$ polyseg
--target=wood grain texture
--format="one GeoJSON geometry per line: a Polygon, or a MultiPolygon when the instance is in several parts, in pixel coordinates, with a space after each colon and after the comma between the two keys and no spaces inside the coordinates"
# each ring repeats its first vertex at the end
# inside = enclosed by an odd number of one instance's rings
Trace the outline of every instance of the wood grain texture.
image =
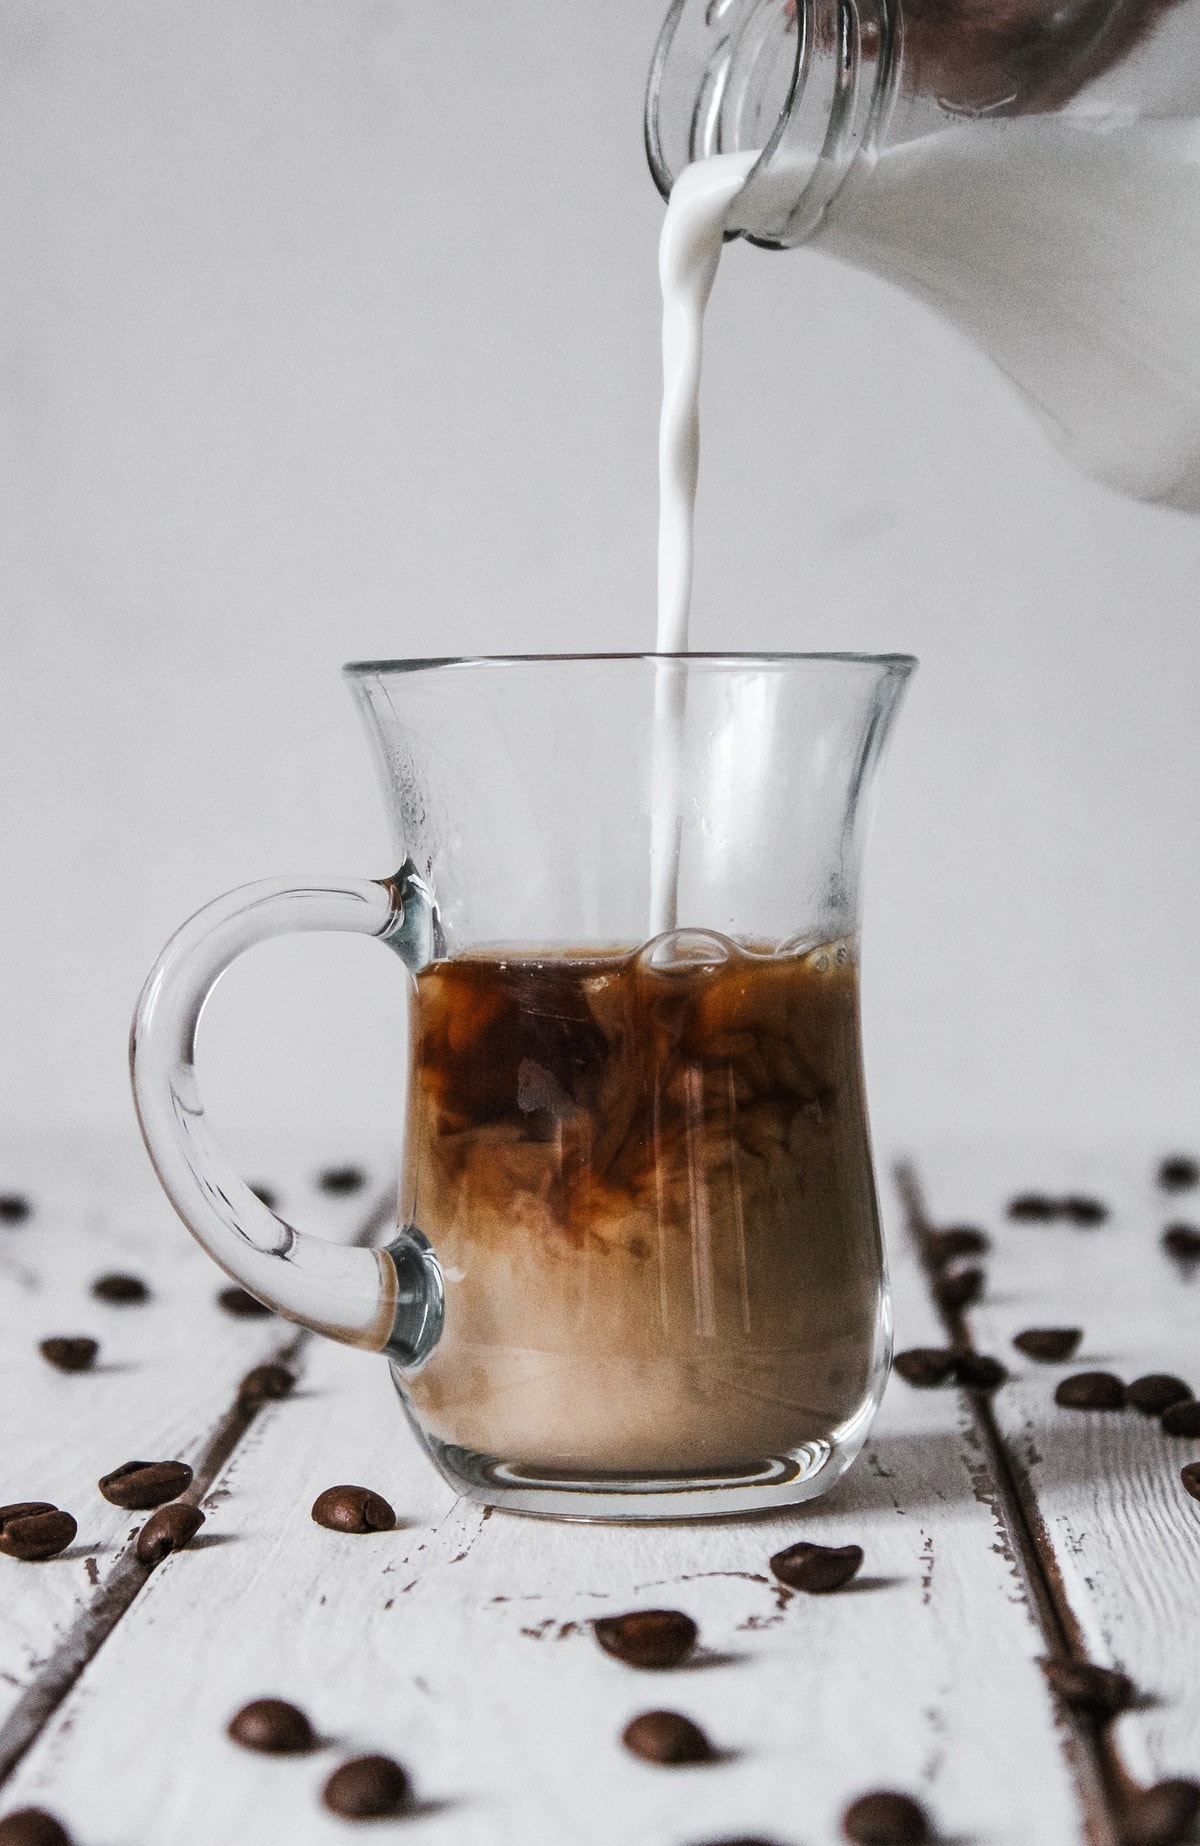
{"type": "MultiPolygon", "coordinates": [[[[235,1320],[217,1305],[216,1295],[227,1282],[179,1225],[144,1159],[103,1160],[63,1147],[56,1154],[8,1152],[0,1186],[28,1195],[34,1212],[18,1225],[0,1224],[0,1389],[8,1409],[0,1467],[0,1501],[47,1499],[67,1508],[78,1520],[78,1537],[60,1557],[34,1565],[0,1557],[0,1773],[24,1741],[67,1654],[83,1656],[139,1582],[130,1578],[129,1545],[147,1516],[112,1507],[98,1492],[98,1477],[130,1459],[182,1459],[198,1469],[244,1373],[294,1339],[296,1331],[274,1317],[235,1320]],[[39,1340],[57,1334],[89,1334],[101,1343],[95,1370],[74,1376],[56,1372],[38,1353],[39,1340]],[[116,1306],[95,1299],[90,1292],[95,1277],[114,1270],[137,1274],[149,1284],[152,1297],[143,1304],[116,1306]]],[[[374,1201],[369,1197],[333,1199],[315,1189],[305,1168],[293,1165],[291,1178],[263,1172],[278,1189],[281,1209],[327,1237],[353,1238],[374,1201]]]]}
{"type": "MultiPolygon", "coordinates": [[[[341,1755],[368,1749],[394,1753],[411,1769],[421,1802],[414,1834],[434,1846],[562,1846],[562,1842],[675,1846],[749,1833],[799,1846],[832,1846],[845,1802],[873,1785],[909,1789],[928,1803],[944,1839],[984,1846],[1072,1846],[1088,1837],[1079,1792],[1035,1659],[1043,1647],[967,1404],[955,1392],[919,1393],[894,1380],[864,1458],[827,1500],[790,1515],[705,1525],[619,1529],[522,1520],[455,1501],[407,1435],[383,1363],[313,1342],[300,1392],[261,1415],[208,1499],[207,1543],[168,1559],[87,1669],[4,1793],[8,1805],[37,1801],[58,1813],[88,1842],[332,1842],[345,1828],[318,1808],[318,1789],[341,1755]],[[700,1622],[703,1651],[695,1664],[672,1674],[640,1674],[601,1654],[587,1625],[594,1616],[638,1606],[680,1606],[700,1622]],[[317,1756],[296,1760],[253,1758],[227,1741],[223,1725],[244,1701],[272,1693],[300,1702],[327,1743],[317,1756]],[[628,1758],[617,1739],[632,1714],[667,1705],[701,1722],[724,1755],[712,1766],[664,1770],[628,1758]],[[826,1599],[788,1594],[769,1577],[769,1555],[798,1537],[865,1546],[862,1581],[826,1599]],[[352,1480],[385,1492],[402,1516],[398,1532],[352,1538],[315,1527],[308,1512],[318,1490],[352,1480]]],[[[925,1344],[939,1337],[921,1280],[901,1244],[895,1269],[901,1341],[925,1344]]]]}
{"type": "Polygon", "coordinates": [[[1093,1662],[1130,1673],[1143,1699],[1114,1726],[1113,1738],[1126,1768],[1140,1783],[1171,1775],[1200,1776],[1200,1660],[1191,1636],[1200,1603],[1200,1504],[1186,1496],[1179,1478],[1183,1463],[1200,1458],[1200,1442],[1164,1437],[1157,1421],[1133,1411],[1086,1413],[1056,1407],[1053,1391],[1060,1378],[1082,1370],[1112,1370],[1127,1382],[1149,1372],[1176,1373],[1200,1391],[1200,1268],[1186,1277],[1160,1248],[1163,1225],[1185,1219],[1200,1224],[1200,1193],[1166,1195],[1155,1183],[1161,1149],[1142,1148],[1101,1160],[979,1147],[922,1160],[920,1170],[927,1208],[935,1223],[974,1220],[993,1234],[986,1295],[967,1317],[975,1345],[1004,1359],[1013,1378],[994,1398],[994,1408],[1034,1533],[1065,1601],[1080,1648],[1093,1662]],[[1096,1196],[1110,1207],[1109,1221],[1097,1228],[1015,1223],[1005,1213],[1012,1196],[1028,1190],[1096,1196]],[[1067,1365],[1036,1364],[1011,1346],[1013,1336],[1026,1327],[1076,1324],[1086,1331],[1079,1350],[1067,1365]]]}

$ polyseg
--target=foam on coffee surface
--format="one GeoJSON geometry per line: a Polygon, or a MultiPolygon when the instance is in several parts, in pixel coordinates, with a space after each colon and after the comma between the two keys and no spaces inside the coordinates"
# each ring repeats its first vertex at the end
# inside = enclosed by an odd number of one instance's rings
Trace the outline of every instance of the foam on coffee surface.
{"type": "Polygon", "coordinates": [[[743,1469],[835,1433],[863,1407],[881,1352],[880,1246],[863,1099],[855,954],[849,941],[782,955],[751,950],[709,932],[683,932],[641,948],[481,952],[434,964],[419,976],[408,1187],[416,1223],[437,1248],[446,1281],[446,1330],[430,1361],[405,1384],[425,1431],[437,1440],[526,1467],[564,1473],[679,1473],[743,1469]]]}

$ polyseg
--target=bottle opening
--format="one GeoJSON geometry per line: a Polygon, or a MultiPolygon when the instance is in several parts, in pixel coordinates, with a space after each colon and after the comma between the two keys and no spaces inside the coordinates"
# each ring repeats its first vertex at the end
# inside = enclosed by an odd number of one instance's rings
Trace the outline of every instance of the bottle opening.
{"type": "Polygon", "coordinates": [[[763,150],[731,214],[730,231],[770,247],[788,247],[803,241],[816,228],[879,119],[891,66],[892,40],[885,0],[673,0],[656,48],[647,95],[646,146],[652,173],[665,198],[685,165],[712,155],[763,150]]]}

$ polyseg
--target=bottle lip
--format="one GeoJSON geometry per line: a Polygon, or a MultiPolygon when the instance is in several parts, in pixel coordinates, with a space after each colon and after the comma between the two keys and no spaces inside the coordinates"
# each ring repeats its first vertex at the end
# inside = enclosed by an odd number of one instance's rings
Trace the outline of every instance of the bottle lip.
{"type": "Polygon", "coordinates": [[[710,154],[761,151],[735,203],[728,234],[775,248],[798,245],[818,227],[864,147],[871,145],[886,114],[897,66],[898,39],[895,0],[684,0],[672,0],[653,54],[646,94],[644,132],[647,159],[659,192],[667,199],[684,165],[710,154]]]}

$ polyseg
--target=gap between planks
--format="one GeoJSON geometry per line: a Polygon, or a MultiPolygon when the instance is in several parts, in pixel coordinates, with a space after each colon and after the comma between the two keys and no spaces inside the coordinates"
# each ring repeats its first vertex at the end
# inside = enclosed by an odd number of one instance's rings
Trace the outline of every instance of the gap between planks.
{"type": "MultiPolygon", "coordinates": [[[[1035,1615],[1045,1638],[1048,1657],[1057,1661],[1086,1663],[1089,1659],[1080,1629],[1070,1607],[1052,1547],[1036,1508],[1029,1505],[1021,1490],[987,1392],[967,1391],[973,1419],[996,1486],[1003,1522],[1015,1546],[1016,1560],[1024,1576],[1035,1615]]],[[[1108,1731],[1063,1705],[1059,1714],[1068,1740],[1067,1758],[1077,1780],[1092,1846],[1120,1846],[1120,1811],[1137,1786],[1108,1731]]],[[[916,1167],[909,1161],[897,1163],[893,1177],[903,1205],[905,1224],[929,1287],[932,1304],[956,1350],[975,1350],[964,1311],[945,1307],[933,1286],[934,1274],[928,1258],[928,1234],[939,1228],[929,1216],[916,1167]]]]}
{"type": "MultiPolygon", "coordinates": [[[[0,1728],[0,1789],[5,1785],[56,1714],[73,1687],[131,1607],[157,1567],[140,1564],[131,1540],[122,1558],[93,1599],[57,1643],[0,1728]]],[[[212,1490],[226,1464],[248,1432],[262,1407],[244,1408],[235,1392],[231,1405],[213,1427],[186,1492],[179,1497],[184,1503],[199,1506],[212,1490]]],[[[295,1371],[299,1383],[306,1350],[318,1336],[302,1328],[292,1334],[257,1364],[284,1364],[295,1371]]],[[[386,1191],[375,1202],[354,1240],[365,1245],[393,1219],[395,1204],[391,1191],[386,1191]]]]}

